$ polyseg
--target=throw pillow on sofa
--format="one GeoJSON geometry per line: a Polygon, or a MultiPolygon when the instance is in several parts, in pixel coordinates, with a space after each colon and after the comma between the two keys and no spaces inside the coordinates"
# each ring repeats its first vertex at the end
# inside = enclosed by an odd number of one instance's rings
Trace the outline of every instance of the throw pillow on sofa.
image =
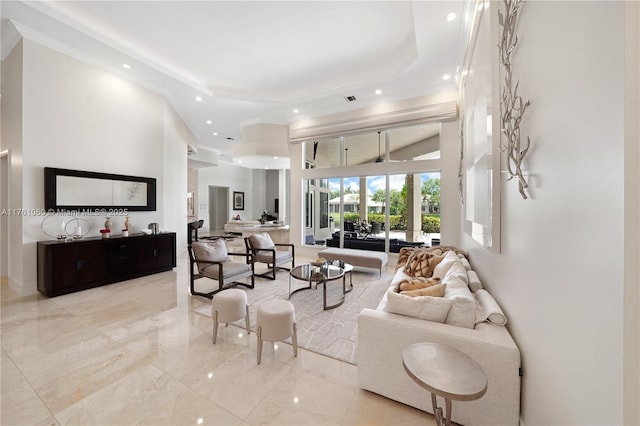
{"type": "Polygon", "coordinates": [[[436,266],[443,260],[444,256],[438,256],[425,250],[415,250],[407,261],[407,263],[404,267],[405,273],[410,276],[417,277],[431,277],[436,266]]]}
{"type": "MultiPolygon", "coordinates": [[[[426,320],[435,322],[444,323],[451,307],[451,301],[442,297],[423,296],[411,297],[397,293],[394,286],[390,286],[381,303],[382,310],[397,314],[426,320]]],[[[475,309],[473,313],[475,318],[475,309]]]]}
{"type": "Polygon", "coordinates": [[[400,282],[399,286],[397,287],[399,291],[409,291],[416,290],[436,285],[441,284],[441,279],[432,277],[428,278],[422,277],[416,277],[409,280],[404,281],[400,282]]]}
{"type": "Polygon", "coordinates": [[[444,297],[446,284],[439,284],[432,286],[418,289],[409,291],[401,291],[400,294],[412,297],[423,296],[440,297],[444,297]]]}
{"type": "Polygon", "coordinates": [[[468,270],[467,273],[468,279],[468,283],[469,287],[472,292],[476,292],[481,289],[483,288],[483,286],[476,272],[472,270],[468,270]]]}

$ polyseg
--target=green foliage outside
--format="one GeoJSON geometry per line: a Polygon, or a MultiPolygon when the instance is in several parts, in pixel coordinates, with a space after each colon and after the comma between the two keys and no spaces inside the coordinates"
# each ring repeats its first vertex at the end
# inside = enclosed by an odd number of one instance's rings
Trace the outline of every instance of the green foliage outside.
{"type": "Polygon", "coordinates": [[[440,178],[433,178],[423,182],[421,189],[421,195],[432,205],[440,206],[440,189],[441,187],[440,178]]]}
{"type": "MultiPolygon", "coordinates": [[[[422,231],[426,233],[440,233],[440,215],[436,214],[422,214],[422,231]]],[[[406,230],[406,226],[404,216],[400,215],[390,215],[390,230],[399,230],[401,231],[406,230]]],[[[368,223],[378,222],[383,223],[385,222],[385,215],[378,213],[369,213],[367,217],[368,223]]],[[[356,222],[360,220],[360,217],[358,213],[345,213],[344,216],[346,222],[356,222]]],[[[331,213],[335,223],[338,223],[339,219],[339,213],[331,213]]]]}
{"type": "Polygon", "coordinates": [[[422,214],[422,231],[426,233],[440,233],[440,215],[430,214],[422,214]]]}
{"type": "MultiPolygon", "coordinates": [[[[407,200],[407,185],[405,184],[400,190],[392,188],[389,192],[389,200],[390,230],[406,230],[407,200]]],[[[440,178],[431,178],[423,182],[421,189],[421,195],[428,201],[431,206],[440,206],[440,193],[441,185],[440,178]]],[[[385,208],[386,194],[384,190],[380,189],[370,196],[373,201],[383,203],[383,208],[382,213],[369,213],[367,217],[367,223],[379,222],[385,223],[385,208]]],[[[440,233],[440,214],[435,214],[422,214],[422,231],[426,233],[440,233]]],[[[344,213],[344,220],[348,222],[355,222],[360,221],[360,217],[359,213],[344,213]]],[[[335,223],[339,223],[339,213],[331,213],[335,223]]],[[[345,193],[359,193],[350,187],[345,189],[345,193]]],[[[333,199],[339,196],[339,191],[331,194],[333,199]]]]}

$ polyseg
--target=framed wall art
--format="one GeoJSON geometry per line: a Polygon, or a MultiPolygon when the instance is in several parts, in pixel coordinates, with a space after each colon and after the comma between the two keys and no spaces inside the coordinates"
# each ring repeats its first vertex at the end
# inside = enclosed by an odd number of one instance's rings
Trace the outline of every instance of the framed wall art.
{"type": "Polygon", "coordinates": [[[244,192],[233,191],[233,210],[244,210],[244,192]]]}
{"type": "Polygon", "coordinates": [[[463,69],[461,87],[462,97],[461,120],[462,135],[461,166],[461,188],[463,197],[463,231],[491,252],[500,252],[500,141],[499,78],[497,43],[497,35],[492,32],[491,19],[497,19],[497,11],[493,5],[489,7],[477,8],[475,12],[473,30],[463,69]]]}

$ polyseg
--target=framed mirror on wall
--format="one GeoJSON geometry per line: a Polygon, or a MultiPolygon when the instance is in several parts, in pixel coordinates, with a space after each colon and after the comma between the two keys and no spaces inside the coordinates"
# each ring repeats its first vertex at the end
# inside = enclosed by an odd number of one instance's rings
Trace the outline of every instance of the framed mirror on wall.
{"type": "Polygon", "coordinates": [[[156,179],[152,178],[74,170],[44,167],[45,210],[120,209],[131,211],[156,211],[156,179]]]}

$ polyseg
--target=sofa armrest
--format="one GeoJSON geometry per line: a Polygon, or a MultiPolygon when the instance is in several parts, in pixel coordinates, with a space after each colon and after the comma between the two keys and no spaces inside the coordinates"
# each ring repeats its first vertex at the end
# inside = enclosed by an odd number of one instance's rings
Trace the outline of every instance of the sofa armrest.
{"type": "Polygon", "coordinates": [[[358,386],[425,411],[432,413],[429,393],[409,378],[402,365],[402,351],[411,344],[424,341],[439,343],[451,346],[467,354],[483,368],[488,378],[488,386],[486,394],[476,401],[454,402],[453,421],[466,425],[483,424],[517,425],[519,421],[520,401],[520,353],[515,343],[505,327],[482,323],[471,329],[427,321],[372,309],[363,309],[358,316],[358,386]]]}

